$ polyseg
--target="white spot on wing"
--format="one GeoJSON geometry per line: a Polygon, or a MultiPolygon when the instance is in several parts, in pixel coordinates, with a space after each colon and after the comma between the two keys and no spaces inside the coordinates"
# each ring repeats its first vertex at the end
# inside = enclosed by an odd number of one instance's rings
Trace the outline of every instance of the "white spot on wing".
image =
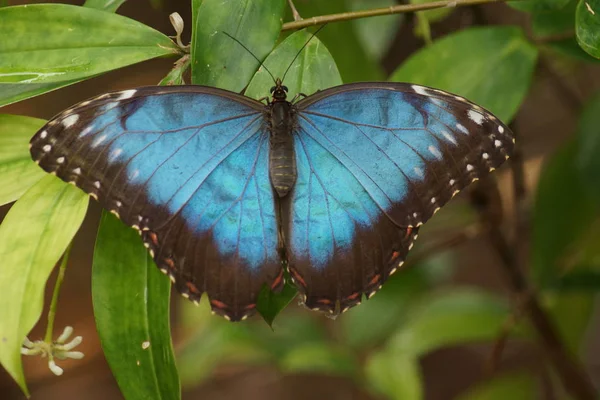
{"type": "Polygon", "coordinates": [[[52,146],[48,144],[44,146],[43,146],[42,150],[45,152],[47,152],[51,151],[52,146]]]}
{"type": "Polygon", "coordinates": [[[424,176],[423,170],[422,169],[418,167],[414,167],[414,171],[419,177],[423,178],[424,176]]]}
{"type": "Polygon", "coordinates": [[[40,133],[40,137],[41,139],[45,139],[47,136],[47,131],[45,130],[40,133]]]}
{"type": "Polygon", "coordinates": [[[499,125],[498,128],[498,132],[500,133],[504,133],[504,130],[503,126],[499,125]]]}
{"type": "Polygon", "coordinates": [[[465,134],[469,134],[469,132],[466,127],[459,123],[457,123],[456,126],[456,128],[465,134]]]}
{"type": "Polygon", "coordinates": [[[470,172],[474,170],[474,168],[471,164],[467,164],[466,168],[468,172],[469,171],[470,172]]]}
{"type": "Polygon", "coordinates": [[[95,147],[102,143],[107,137],[107,135],[105,134],[103,135],[102,135],[95,140],[94,141],[91,145],[91,147],[95,147]]]}
{"type": "Polygon", "coordinates": [[[502,142],[499,140],[495,140],[494,143],[495,147],[500,147],[502,146],[502,142]]]}
{"type": "Polygon", "coordinates": [[[485,118],[482,114],[474,110],[469,110],[468,113],[469,120],[470,119],[477,124],[480,125],[482,124],[485,118]]]}
{"type": "Polygon", "coordinates": [[[95,187],[99,189],[100,187],[100,181],[95,181],[94,184],[95,187]]]}
{"type": "Polygon", "coordinates": [[[81,174],[81,169],[78,167],[74,169],[73,172],[74,174],[79,175],[81,174]]]}
{"type": "Polygon", "coordinates": [[[444,137],[446,139],[451,142],[455,145],[457,145],[457,142],[455,138],[449,133],[445,131],[441,131],[441,133],[444,137]]]}
{"type": "Polygon", "coordinates": [[[482,157],[487,160],[488,158],[489,160],[489,156],[488,153],[484,153],[483,152],[482,157]]]}
{"type": "Polygon", "coordinates": [[[80,138],[85,136],[90,133],[93,129],[93,126],[89,126],[87,127],[81,131],[79,135],[78,135],[80,138]]]}
{"type": "Polygon", "coordinates": [[[117,99],[118,100],[122,100],[130,98],[135,95],[136,91],[137,90],[132,89],[130,90],[126,90],[122,92],[121,93],[117,99]]]}
{"type": "Polygon", "coordinates": [[[118,149],[113,150],[110,155],[109,158],[110,161],[114,161],[122,152],[122,149],[120,148],[116,148],[118,149]]]}
{"type": "Polygon", "coordinates": [[[63,119],[62,122],[63,126],[67,129],[73,126],[79,119],[79,115],[77,114],[73,114],[63,119]]]}
{"type": "Polygon", "coordinates": [[[442,159],[442,154],[438,148],[432,145],[428,147],[428,150],[438,159],[442,159]]]}
{"type": "Polygon", "coordinates": [[[431,198],[431,202],[433,205],[436,201],[436,198],[434,197],[431,198]]]}
{"type": "Polygon", "coordinates": [[[60,164],[64,163],[65,159],[65,157],[58,157],[60,158],[56,158],[58,159],[56,160],[58,164],[60,164]]]}
{"type": "Polygon", "coordinates": [[[450,179],[449,184],[451,186],[453,186],[454,185],[456,181],[454,179],[450,179]]]}
{"type": "Polygon", "coordinates": [[[418,85],[411,85],[411,87],[414,91],[415,92],[421,95],[423,95],[428,96],[428,92],[427,92],[426,88],[423,87],[418,85]]]}

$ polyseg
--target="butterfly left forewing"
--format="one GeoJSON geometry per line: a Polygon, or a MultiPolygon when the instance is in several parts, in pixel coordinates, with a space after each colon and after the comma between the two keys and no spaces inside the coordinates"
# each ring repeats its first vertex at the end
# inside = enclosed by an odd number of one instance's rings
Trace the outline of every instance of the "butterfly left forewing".
{"type": "Polygon", "coordinates": [[[31,139],[31,156],[45,170],[81,188],[129,225],[138,230],[160,269],[169,275],[181,293],[196,302],[205,291],[209,296],[213,310],[233,320],[242,319],[253,312],[258,294],[263,285],[270,285],[280,277],[281,268],[277,250],[277,226],[274,201],[268,175],[268,160],[267,135],[262,104],[229,92],[197,86],[143,88],[108,94],[83,102],[53,118],[31,139]]]}

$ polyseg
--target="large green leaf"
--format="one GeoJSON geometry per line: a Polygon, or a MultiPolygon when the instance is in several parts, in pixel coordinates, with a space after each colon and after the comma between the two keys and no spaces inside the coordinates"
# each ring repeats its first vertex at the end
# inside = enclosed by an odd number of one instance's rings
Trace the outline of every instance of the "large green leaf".
{"type": "Polygon", "coordinates": [[[395,71],[390,80],[410,82],[430,86],[461,95],[491,111],[506,123],[512,120],[529,89],[538,52],[528,41],[521,29],[514,27],[487,27],[485,28],[471,28],[447,36],[420,50],[395,71]]]}
{"type": "Polygon", "coordinates": [[[44,120],[21,116],[0,114],[0,205],[4,205],[17,199],[28,189],[45,175],[43,171],[32,161],[28,148],[29,140],[37,130],[43,126],[45,122],[44,120]]]}
{"type": "Polygon", "coordinates": [[[576,13],[576,31],[577,39],[581,47],[589,54],[596,58],[600,58],[600,0],[580,0],[576,13]]]}
{"type": "MultiPolygon", "coordinates": [[[[265,67],[269,69],[275,77],[282,77],[289,66],[284,84],[288,87],[288,98],[292,99],[298,93],[310,94],[342,83],[335,61],[325,46],[315,36],[291,65],[291,63],[298,52],[307,42],[312,35],[306,29],[288,36],[281,44],[277,46],[264,62],[265,67]]],[[[271,77],[262,67],[253,77],[246,91],[246,95],[258,99],[270,95],[268,90],[274,83],[271,77]]]]}
{"type": "Polygon", "coordinates": [[[583,182],[576,164],[576,160],[578,148],[575,142],[571,142],[564,146],[546,163],[539,180],[534,207],[531,255],[533,276],[537,286],[542,287],[551,286],[565,271],[561,263],[568,259],[567,251],[582,238],[597,217],[597,201],[590,196],[588,187],[583,182]]]}
{"type": "Polygon", "coordinates": [[[104,212],[99,229],[93,261],[92,296],[97,327],[104,353],[123,394],[126,399],[180,399],[180,386],[174,359],[169,326],[169,304],[170,282],[168,278],[160,273],[150,258],[137,233],[108,212],[104,212]]]}
{"type": "Polygon", "coordinates": [[[176,45],[165,35],[143,24],[125,17],[89,8],[56,4],[40,4],[0,8],[0,37],[11,38],[0,42],[0,106],[53,90],[108,71],[156,57],[176,54],[180,52],[176,45]]]}
{"type": "Polygon", "coordinates": [[[411,353],[400,353],[393,349],[385,348],[371,355],[367,362],[365,371],[366,379],[373,390],[386,396],[387,399],[396,400],[419,400],[423,399],[423,389],[421,385],[422,378],[418,358],[413,357],[411,353]]]}
{"type": "MultiPolygon", "coordinates": [[[[392,43],[402,23],[405,19],[403,14],[397,14],[384,16],[356,19],[352,21],[354,30],[361,45],[367,55],[373,60],[378,60],[382,58],[392,43]]],[[[396,5],[396,0],[349,0],[349,8],[353,11],[365,10],[375,8],[381,8],[396,5]]],[[[377,77],[378,73],[376,67],[372,67],[375,72],[373,79],[377,77]]],[[[347,51],[351,51],[350,45],[347,51]]],[[[337,40],[341,40],[338,36],[337,40]]]]}
{"type": "Polygon", "coordinates": [[[94,8],[100,10],[111,12],[115,12],[126,0],[86,0],[83,7],[94,8]]]}
{"type": "Polygon", "coordinates": [[[595,97],[588,102],[580,118],[578,130],[577,158],[576,162],[582,176],[585,189],[595,196],[600,201],[600,156],[599,158],[600,150],[600,92],[595,97]]]}
{"type": "Polygon", "coordinates": [[[257,1],[249,0],[204,0],[198,6],[199,0],[193,0],[194,22],[191,53],[192,83],[217,87],[239,92],[244,88],[260,64],[252,55],[256,56],[259,60],[263,60],[271,50],[280,33],[286,0],[257,1]],[[224,33],[229,34],[241,42],[247,50],[224,33]]]}
{"type": "Polygon", "coordinates": [[[539,394],[535,377],[528,371],[520,371],[502,375],[488,381],[479,384],[470,389],[467,393],[459,396],[457,400],[495,400],[518,399],[537,399],[539,394]]]}
{"type": "Polygon", "coordinates": [[[404,325],[392,339],[393,345],[401,352],[410,352],[416,356],[420,356],[439,348],[474,341],[490,341],[496,339],[500,333],[510,311],[506,303],[494,296],[482,291],[464,288],[446,292],[436,293],[423,297],[420,302],[412,311],[404,325]]]}
{"type": "Polygon", "coordinates": [[[22,370],[20,348],[25,337],[39,319],[43,306],[43,294],[48,277],[80,226],[87,210],[88,198],[78,189],[61,181],[56,177],[47,175],[28,190],[13,206],[0,226],[0,322],[0,363],[17,382],[23,391],[28,393],[22,370]]]}

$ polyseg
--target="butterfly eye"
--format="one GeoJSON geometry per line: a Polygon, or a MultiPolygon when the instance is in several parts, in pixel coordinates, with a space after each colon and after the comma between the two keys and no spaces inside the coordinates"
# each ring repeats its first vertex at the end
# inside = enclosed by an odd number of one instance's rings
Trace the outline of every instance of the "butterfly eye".
{"type": "Polygon", "coordinates": [[[283,90],[287,93],[288,92],[288,88],[286,86],[282,86],[283,90]]]}
{"type": "Polygon", "coordinates": [[[270,93],[273,94],[276,89],[276,86],[274,86],[270,88],[270,93]]]}

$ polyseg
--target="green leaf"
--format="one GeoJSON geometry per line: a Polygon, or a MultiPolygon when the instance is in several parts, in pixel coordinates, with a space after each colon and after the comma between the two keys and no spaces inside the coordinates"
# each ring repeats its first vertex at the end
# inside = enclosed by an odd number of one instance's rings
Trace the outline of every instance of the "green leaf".
{"type": "Polygon", "coordinates": [[[0,106],[50,91],[108,71],[146,60],[162,56],[177,54],[181,51],[167,36],[141,23],[118,15],[83,7],[55,4],[40,4],[34,5],[0,8],[0,37],[8,37],[12,39],[0,41],[0,106]]]}
{"type": "Polygon", "coordinates": [[[82,223],[87,209],[88,199],[80,190],[63,182],[51,175],[47,175],[33,186],[13,205],[0,226],[0,259],[2,263],[0,270],[0,339],[0,363],[16,381],[24,392],[28,394],[22,368],[20,350],[23,340],[38,320],[42,312],[44,289],[49,275],[82,223]]]}
{"type": "MultiPolygon", "coordinates": [[[[331,23],[318,34],[319,38],[328,48],[336,62],[344,82],[347,83],[361,81],[366,81],[379,80],[383,78],[383,72],[377,60],[369,57],[367,53],[361,44],[353,21],[331,23]]],[[[302,17],[308,17],[338,13],[347,9],[346,0],[328,0],[324,1],[296,1],[295,4],[302,17]]]]}
{"type": "Polygon", "coordinates": [[[29,139],[34,135],[34,133],[44,125],[45,121],[40,119],[14,115],[0,114],[0,206],[11,202],[17,199],[46,174],[32,161],[28,148],[29,139]]]}
{"type": "Polygon", "coordinates": [[[505,322],[509,315],[509,308],[505,303],[496,297],[482,291],[464,288],[429,295],[422,298],[419,305],[413,308],[411,314],[399,332],[392,339],[393,344],[400,352],[410,352],[416,356],[420,356],[439,348],[472,341],[488,341],[496,339],[499,335],[505,322]]]}
{"type": "Polygon", "coordinates": [[[320,342],[322,343],[311,343],[295,344],[290,350],[282,359],[279,366],[284,372],[291,373],[305,372],[344,376],[353,376],[356,372],[358,368],[358,362],[348,351],[343,348],[331,345],[330,343],[320,342]]]}
{"type": "Polygon", "coordinates": [[[244,88],[260,64],[252,55],[253,54],[260,60],[264,59],[271,50],[279,35],[286,0],[259,1],[247,0],[204,0],[198,5],[198,0],[194,0],[192,6],[194,13],[194,24],[191,53],[192,63],[192,83],[217,87],[239,92],[244,88]],[[240,41],[248,50],[244,48],[224,33],[231,35],[240,41]]]}
{"type": "Polygon", "coordinates": [[[600,157],[597,156],[600,154],[600,132],[598,128],[600,125],[600,93],[599,93],[588,102],[580,117],[577,138],[577,166],[581,174],[585,188],[600,201],[600,157]]]}
{"type": "Polygon", "coordinates": [[[86,7],[106,11],[110,12],[114,12],[127,0],[86,0],[83,7],[86,7]]]}
{"type": "Polygon", "coordinates": [[[547,291],[544,295],[544,305],[555,325],[563,342],[574,357],[579,357],[582,343],[588,330],[590,319],[594,310],[595,294],[585,291],[573,292],[575,291],[552,293],[547,291]]]}
{"type": "Polygon", "coordinates": [[[546,11],[539,11],[532,14],[531,19],[531,27],[534,34],[539,37],[562,34],[570,32],[574,32],[575,16],[577,1],[572,0],[564,7],[562,9],[546,11]]]}
{"type": "MultiPolygon", "coordinates": [[[[285,78],[285,84],[288,88],[288,98],[293,99],[298,92],[310,95],[318,90],[322,90],[342,83],[336,64],[328,50],[315,36],[290,66],[291,62],[312,35],[306,29],[295,33],[286,38],[281,44],[277,46],[264,62],[265,67],[269,69],[274,76],[281,78],[289,66],[289,70],[285,78]]],[[[270,95],[268,91],[273,84],[273,80],[264,68],[260,68],[252,79],[245,93],[249,97],[257,99],[270,95]]]]}
{"type": "Polygon", "coordinates": [[[180,387],[174,359],[169,326],[169,295],[171,285],[169,279],[161,274],[152,261],[142,243],[139,235],[105,210],[100,224],[93,261],[92,295],[96,324],[105,356],[124,396],[127,399],[180,399],[180,387]]]}
{"type": "Polygon", "coordinates": [[[576,13],[576,33],[578,42],[585,51],[596,58],[600,58],[600,0],[580,0],[576,13]]]}
{"type": "Polygon", "coordinates": [[[509,5],[514,8],[521,11],[533,13],[560,9],[566,5],[570,0],[531,0],[525,1],[508,2],[509,5]]]}
{"type": "Polygon", "coordinates": [[[535,376],[529,371],[520,371],[501,375],[491,380],[478,384],[466,393],[458,397],[457,400],[495,400],[518,399],[534,399],[538,397],[539,393],[535,376]]]}
{"type": "Polygon", "coordinates": [[[471,28],[449,35],[418,51],[394,72],[390,80],[410,82],[438,88],[461,95],[489,110],[505,122],[512,120],[528,91],[532,78],[538,51],[527,40],[521,29],[514,27],[487,27],[485,28],[471,28]]]}
{"type": "MultiPolygon", "coordinates": [[[[416,13],[418,23],[415,27],[415,35],[425,38],[427,44],[431,41],[430,24],[441,21],[450,15],[454,9],[449,7],[445,7],[436,9],[424,11],[420,11],[416,13]]],[[[425,4],[431,2],[435,0],[410,0],[410,4],[425,4]]]]}
{"type": "Polygon", "coordinates": [[[368,359],[365,370],[366,379],[373,390],[386,396],[386,398],[393,400],[420,400],[424,398],[421,382],[422,378],[418,359],[414,357],[409,353],[399,353],[393,349],[386,348],[374,354],[368,359]]]}
{"type": "MultiPolygon", "coordinates": [[[[376,60],[380,60],[388,50],[405,18],[403,14],[392,15],[366,18],[361,18],[353,20],[353,28],[362,47],[370,58],[376,60]]],[[[397,4],[395,0],[349,0],[349,6],[352,11],[355,11],[393,6],[397,4]]]]}
{"type": "Polygon", "coordinates": [[[268,323],[271,327],[275,318],[281,311],[287,307],[297,294],[297,290],[287,279],[283,289],[278,293],[273,292],[267,285],[264,285],[259,295],[257,303],[257,310],[266,322],[268,323]]]}
{"type": "Polygon", "coordinates": [[[583,183],[576,164],[578,148],[575,142],[571,142],[564,146],[546,163],[539,180],[534,207],[531,255],[532,259],[532,270],[534,281],[538,287],[546,287],[552,285],[564,272],[563,264],[572,253],[567,252],[572,246],[580,240],[597,217],[597,202],[589,194],[588,187],[583,183]]]}

